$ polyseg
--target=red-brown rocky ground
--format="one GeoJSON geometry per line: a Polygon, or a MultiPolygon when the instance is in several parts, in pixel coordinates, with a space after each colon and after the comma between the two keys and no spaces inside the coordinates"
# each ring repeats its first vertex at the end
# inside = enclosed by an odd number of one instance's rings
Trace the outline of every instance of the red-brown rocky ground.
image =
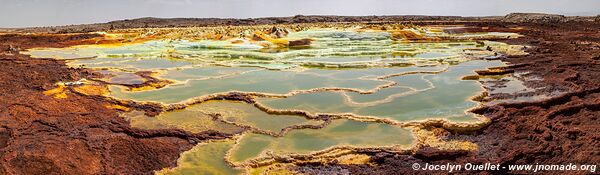
{"type": "Polygon", "coordinates": [[[209,138],[220,139],[228,136],[215,132],[210,132],[193,134],[180,130],[143,130],[131,128],[128,122],[118,115],[117,110],[104,107],[110,103],[102,99],[68,92],[68,98],[59,99],[44,95],[42,91],[54,88],[56,82],[75,81],[88,74],[88,70],[68,68],[63,61],[51,59],[33,59],[23,55],[15,54],[15,50],[41,46],[58,47],[67,46],[83,39],[97,37],[97,35],[81,35],[56,36],[38,35],[0,35],[0,49],[3,51],[0,56],[0,174],[151,174],[153,170],[175,166],[180,153],[191,148],[196,143],[209,138]]]}

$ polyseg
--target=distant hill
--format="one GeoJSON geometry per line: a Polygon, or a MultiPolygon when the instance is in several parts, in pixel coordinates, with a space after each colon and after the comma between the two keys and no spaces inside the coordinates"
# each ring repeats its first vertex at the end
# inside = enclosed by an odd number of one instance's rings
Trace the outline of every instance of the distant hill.
{"type": "Polygon", "coordinates": [[[281,24],[324,22],[413,22],[436,21],[450,21],[454,22],[459,21],[469,22],[486,21],[497,21],[515,23],[546,23],[575,21],[600,21],[600,16],[576,17],[568,17],[561,15],[534,13],[512,13],[505,16],[475,17],[447,16],[398,15],[396,16],[328,16],[308,15],[310,16],[299,15],[291,17],[276,17],[254,18],[241,19],[229,18],[158,18],[148,17],[144,18],[120,20],[103,23],[75,25],[44,27],[38,27],[11,29],[4,29],[4,31],[21,32],[37,32],[62,33],[104,31],[114,29],[141,28],[188,27],[213,26],[242,25],[281,24]]]}
{"type": "Polygon", "coordinates": [[[414,15],[392,16],[310,16],[298,15],[291,17],[276,17],[254,18],[241,19],[227,18],[158,18],[148,17],[144,18],[120,20],[103,23],[75,25],[44,27],[38,27],[22,28],[16,29],[16,31],[27,32],[40,32],[61,33],[84,32],[100,31],[114,29],[137,28],[151,27],[155,28],[172,27],[186,27],[209,26],[238,25],[282,24],[302,23],[325,22],[388,22],[411,21],[476,21],[498,17],[471,17],[449,16],[426,16],[414,15]]]}

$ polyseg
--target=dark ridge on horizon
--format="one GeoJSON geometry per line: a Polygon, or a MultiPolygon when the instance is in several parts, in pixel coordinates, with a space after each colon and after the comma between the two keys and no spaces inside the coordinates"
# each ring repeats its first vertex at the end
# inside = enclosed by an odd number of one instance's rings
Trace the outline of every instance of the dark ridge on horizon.
{"type": "MultiPolygon", "coordinates": [[[[362,15],[353,16],[343,15],[295,15],[293,16],[269,17],[245,18],[219,18],[213,17],[201,18],[189,17],[164,18],[158,17],[144,17],[128,19],[121,19],[105,22],[95,23],[73,24],[67,25],[45,26],[16,27],[6,27],[3,29],[14,29],[37,28],[66,27],[67,26],[93,25],[104,24],[118,24],[124,22],[158,22],[178,20],[181,21],[194,21],[208,23],[212,21],[248,21],[265,20],[263,21],[272,20],[276,21],[279,20],[291,19],[308,18],[312,18],[314,19],[319,18],[323,19],[324,18],[330,19],[339,18],[343,19],[356,18],[405,18],[413,18],[416,20],[422,20],[426,18],[482,18],[499,17],[503,16],[488,16],[476,17],[450,16],[434,15],[436,16],[428,15],[370,15],[366,16],[362,15]]],[[[346,21],[349,22],[353,22],[357,20],[346,21]]]]}
{"type": "Polygon", "coordinates": [[[116,20],[104,23],[80,24],[57,26],[31,27],[17,28],[0,28],[0,31],[23,32],[73,33],[101,31],[116,29],[141,28],[189,27],[224,26],[230,25],[232,26],[247,25],[268,25],[323,22],[412,22],[435,21],[444,21],[455,22],[462,21],[466,22],[479,21],[525,22],[543,23],[556,22],[581,21],[600,21],[600,15],[594,16],[568,16],[555,14],[535,13],[511,13],[504,16],[483,16],[479,17],[449,16],[411,15],[381,15],[359,16],[318,15],[298,15],[286,17],[271,17],[249,18],[168,18],[146,17],[131,19],[116,20]]]}

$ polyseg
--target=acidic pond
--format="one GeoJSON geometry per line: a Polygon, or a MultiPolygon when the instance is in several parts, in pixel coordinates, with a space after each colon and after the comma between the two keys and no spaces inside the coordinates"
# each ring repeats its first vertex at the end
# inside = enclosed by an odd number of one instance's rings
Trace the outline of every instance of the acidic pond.
{"type": "Polygon", "coordinates": [[[471,80],[461,80],[463,76],[474,75],[474,71],[506,65],[499,61],[487,61],[506,52],[520,52],[517,47],[498,42],[481,40],[481,38],[498,38],[519,37],[512,33],[484,33],[454,34],[444,33],[440,26],[405,30],[426,39],[412,39],[395,36],[393,32],[382,30],[323,28],[306,29],[288,32],[283,36],[259,39],[252,35],[218,39],[188,39],[184,38],[156,39],[117,45],[88,45],[65,48],[37,48],[25,52],[33,57],[66,59],[68,66],[89,68],[109,77],[84,82],[99,82],[107,86],[110,92],[106,97],[141,102],[154,102],[169,106],[180,106],[176,109],[165,111],[154,117],[145,116],[142,111],[129,111],[122,113],[133,127],[149,129],[177,128],[196,133],[211,130],[235,134],[231,139],[201,143],[183,154],[176,168],[166,169],[156,172],[160,174],[242,174],[258,166],[257,162],[262,162],[261,166],[276,163],[276,157],[289,156],[293,159],[304,156],[316,156],[335,151],[372,148],[400,151],[411,149],[418,138],[411,128],[403,125],[410,122],[420,122],[434,119],[460,123],[472,123],[481,122],[479,117],[466,111],[481,104],[470,99],[484,91],[479,82],[471,80]],[[239,101],[211,100],[211,96],[231,92],[245,94],[253,99],[251,103],[239,101]],[[277,45],[280,40],[290,41],[303,39],[311,43],[298,47],[277,45]],[[165,86],[154,86],[148,85],[149,75],[155,80],[170,82],[165,86]],[[148,88],[130,88],[135,84],[150,86],[148,88]]]}

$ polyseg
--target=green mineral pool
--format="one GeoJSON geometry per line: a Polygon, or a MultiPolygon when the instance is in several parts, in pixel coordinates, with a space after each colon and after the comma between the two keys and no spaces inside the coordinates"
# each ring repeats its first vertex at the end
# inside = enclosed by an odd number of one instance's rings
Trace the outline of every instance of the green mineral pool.
{"type": "MultiPolygon", "coordinates": [[[[360,26],[346,29],[322,28],[291,30],[284,39],[312,39],[310,46],[279,48],[268,41],[254,40],[250,36],[217,40],[177,38],[158,39],[129,44],[113,45],[89,45],[64,48],[37,48],[22,52],[33,57],[65,59],[69,66],[89,68],[107,76],[101,79],[108,87],[111,93],[106,97],[141,102],[157,102],[166,106],[185,105],[182,109],[164,111],[156,116],[147,116],[141,111],[130,111],[122,114],[133,127],[147,129],[162,129],[175,128],[197,133],[213,130],[233,134],[234,138],[204,142],[183,153],[176,168],[158,170],[157,174],[243,174],[258,161],[277,162],[276,157],[312,156],[337,149],[377,148],[384,149],[410,149],[418,139],[411,129],[402,127],[399,123],[437,119],[444,119],[450,122],[478,122],[478,118],[467,110],[480,104],[470,99],[484,90],[478,81],[460,79],[465,76],[474,75],[474,71],[505,64],[500,61],[488,61],[481,58],[498,56],[494,50],[511,51],[518,48],[504,43],[489,41],[473,41],[485,38],[505,38],[519,35],[497,32],[470,34],[455,34],[445,33],[425,27],[410,30],[424,37],[447,38],[443,40],[412,41],[395,38],[385,30],[358,30],[360,26]],[[248,95],[256,103],[222,100],[196,101],[192,104],[190,100],[228,92],[236,92],[248,95]],[[149,79],[139,75],[147,75],[174,83],[158,88],[140,88],[132,90],[131,86],[143,84],[149,79]],[[356,120],[362,117],[385,119],[386,123],[373,120],[356,120]],[[139,71],[151,71],[153,74],[140,74],[139,71]]],[[[503,92],[520,84],[510,84],[505,89],[499,88],[494,91],[503,92]]],[[[199,37],[209,28],[198,28],[196,32],[199,37]]]]}

